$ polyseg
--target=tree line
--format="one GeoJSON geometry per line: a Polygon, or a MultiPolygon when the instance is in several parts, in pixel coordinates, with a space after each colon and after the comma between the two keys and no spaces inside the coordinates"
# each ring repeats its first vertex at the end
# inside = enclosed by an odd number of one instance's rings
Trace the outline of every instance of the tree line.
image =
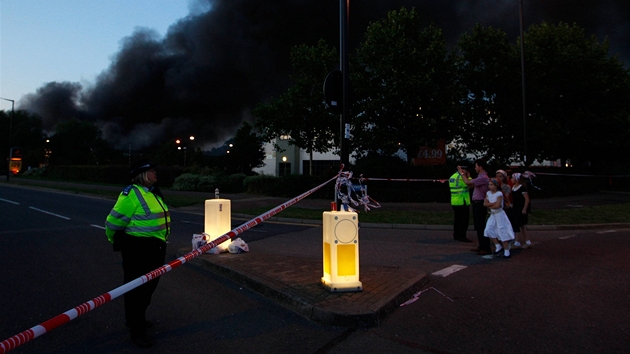
{"type": "MultiPolygon", "coordinates": [[[[630,74],[617,57],[608,55],[608,41],[600,42],[577,25],[540,23],[531,26],[524,32],[525,112],[523,116],[523,101],[520,39],[512,43],[502,30],[478,25],[461,36],[453,49],[447,47],[442,30],[434,25],[422,23],[415,9],[401,8],[367,27],[361,43],[350,55],[351,104],[349,121],[351,126],[350,150],[356,159],[389,157],[403,150],[409,165],[421,146],[433,145],[441,138],[449,143],[449,158],[456,160],[470,154],[492,160],[501,165],[523,161],[526,145],[528,162],[547,160],[570,160],[573,165],[593,166],[629,164],[630,156],[622,152],[630,149],[630,74]]],[[[338,151],[340,130],[339,115],[332,113],[325,101],[322,87],[325,76],[340,64],[337,49],[321,40],[313,45],[301,44],[291,51],[291,85],[281,94],[259,103],[253,108],[254,124],[244,123],[234,136],[231,156],[209,157],[197,148],[185,152],[177,151],[172,139],[158,142],[151,148],[157,163],[171,165],[220,165],[225,171],[251,173],[252,168],[261,166],[264,156],[262,144],[282,136],[311,155],[315,152],[338,151]]],[[[59,164],[92,164],[127,163],[129,151],[115,150],[103,140],[99,128],[90,122],[74,120],[59,124],[51,137],[44,136],[41,117],[19,109],[11,120],[9,111],[0,111],[0,125],[8,130],[12,120],[10,143],[24,148],[24,166],[36,166],[44,161],[59,164]]],[[[1,134],[0,145],[8,147],[8,134],[1,134]]]]}
{"type": "MultiPolygon", "coordinates": [[[[449,142],[449,154],[452,159],[463,158],[468,154],[494,161],[500,165],[523,162],[526,145],[528,162],[548,160],[570,160],[573,165],[593,166],[629,163],[630,157],[617,151],[628,151],[630,134],[630,75],[617,57],[608,55],[608,41],[601,43],[576,25],[543,23],[530,26],[524,33],[525,100],[523,100],[520,39],[511,44],[503,30],[478,25],[461,36],[454,48],[448,49],[441,29],[422,23],[414,8],[388,12],[387,17],[368,26],[363,41],[350,58],[350,76],[352,85],[351,128],[351,150],[356,158],[390,156],[402,149],[409,164],[422,146],[433,145],[442,138],[449,142]]],[[[314,46],[300,45],[291,52],[293,66],[292,85],[287,91],[255,107],[256,126],[266,140],[271,141],[280,136],[289,136],[291,143],[309,152],[326,152],[337,148],[339,137],[339,116],[328,109],[321,89],[323,77],[338,64],[338,52],[322,40],[314,46]]]]}

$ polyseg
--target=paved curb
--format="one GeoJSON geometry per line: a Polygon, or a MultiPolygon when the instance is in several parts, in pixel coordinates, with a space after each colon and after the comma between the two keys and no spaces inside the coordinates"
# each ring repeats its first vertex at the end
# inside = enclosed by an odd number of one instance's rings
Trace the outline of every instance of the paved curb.
{"type": "MultiPolygon", "coordinates": [[[[329,325],[359,328],[376,327],[397,308],[428,284],[429,280],[426,274],[417,271],[388,266],[361,266],[361,280],[363,284],[363,290],[359,292],[332,293],[319,283],[322,273],[322,262],[303,258],[251,253],[239,254],[202,255],[188,262],[236,282],[276,302],[310,320],[329,325]]],[[[178,257],[190,251],[186,248],[178,250],[178,257]]]]}

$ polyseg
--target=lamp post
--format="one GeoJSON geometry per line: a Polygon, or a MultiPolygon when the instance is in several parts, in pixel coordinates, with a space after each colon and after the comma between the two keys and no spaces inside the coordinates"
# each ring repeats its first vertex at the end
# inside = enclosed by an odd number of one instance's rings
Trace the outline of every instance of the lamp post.
{"type": "Polygon", "coordinates": [[[348,70],[349,66],[349,61],[347,52],[348,48],[349,16],[349,12],[350,0],[340,0],[339,7],[340,5],[340,64],[342,76],[342,112],[340,121],[340,151],[341,163],[349,168],[349,129],[347,128],[350,102],[349,101],[349,74],[348,70]]]}
{"type": "Polygon", "coordinates": [[[520,9],[519,13],[520,21],[520,36],[521,62],[522,84],[522,100],[523,122],[523,135],[524,143],[523,160],[525,168],[527,168],[529,164],[527,160],[528,149],[527,142],[527,118],[526,93],[525,74],[524,41],[524,37],[523,0],[520,0],[520,9]]]}
{"type": "MultiPolygon", "coordinates": [[[[176,139],[177,149],[180,150],[184,150],[184,169],[186,166],[186,158],[187,146],[178,146],[180,145],[182,141],[180,139],[176,139]]],[[[194,141],[195,139],[195,137],[191,135],[189,138],[190,141],[194,141]]]]}
{"type": "Polygon", "coordinates": [[[14,100],[0,97],[0,99],[11,102],[12,104],[10,120],[9,128],[8,141],[8,148],[9,154],[8,152],[7,167],[7,173],[6,180],[9,181],[11,171],[10,171],[11,149],[11,141],[12,127],[12,123],[14,115],[14,100]]]}

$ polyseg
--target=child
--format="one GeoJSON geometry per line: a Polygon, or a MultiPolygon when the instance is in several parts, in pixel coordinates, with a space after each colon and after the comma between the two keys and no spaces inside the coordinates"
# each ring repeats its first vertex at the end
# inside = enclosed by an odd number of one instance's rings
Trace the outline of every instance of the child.
{"type": "Polygon", "coordinates": [[[511,209],[512,198],[511,197],[511,191],[512,187],[511,180],[508,179],[507,173],[503,170],[497,170],[495,176],[499,183],[499,189],[503,194],[503,201],[504,209],[508,215],[509,219],[509,209],[511,209]]]}
{"type": "Polygon", "coordinates": [[[498,257],[503,249],[503,258],[510,258],[509,242],[514,239],[514,234],[509,220],[503,208],[503,194],[499,189],[499,181],[496,179],[491,179],[488,185],[489,189],[486,195],[483,205],[491,210],[491,214],[487,221],[485,230],[484,231],[484,236],[490,238],[495,245],[495,250],[494,255],[498,257]]]}
{"type": "Polygon", "coordinates": [[[512,181],[514,184],[512,188],[513,206],[511,223],[512,221],[513,232],[522,234],[514,241],[514,247],[530,248],[531,242],[526,227],[528,220],[528,215],[530,211],[530,201],[526,185],[527,178],[519,173],[514,173],[512,176],[512,181]],[[525,241],[525,245],[521,245],[521,241],[525,241]]]}

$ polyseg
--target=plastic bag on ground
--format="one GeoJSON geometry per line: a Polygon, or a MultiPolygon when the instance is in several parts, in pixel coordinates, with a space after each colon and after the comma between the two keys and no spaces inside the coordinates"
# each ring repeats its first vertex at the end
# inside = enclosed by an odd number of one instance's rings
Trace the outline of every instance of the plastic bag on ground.
{"type": "Polygon", "coordinates": [[[237,238],[230,243],[228,247],[229,252],[233,254],[243,253],[245,252],[249,252],[249,248],[247,244],[240,238],[237,238]]]}
{"type": "MultiPolygon", "coordinates": [[[[211,241],[209,235],[203,233],[201,234],[193,234],[192,243],[192,247],[194,251],[205,245],[211,241]]],[[[230,243],[229,240],[205,252],[207,254],[219,254],[228,251],[228,247],[230,243]]]]}

